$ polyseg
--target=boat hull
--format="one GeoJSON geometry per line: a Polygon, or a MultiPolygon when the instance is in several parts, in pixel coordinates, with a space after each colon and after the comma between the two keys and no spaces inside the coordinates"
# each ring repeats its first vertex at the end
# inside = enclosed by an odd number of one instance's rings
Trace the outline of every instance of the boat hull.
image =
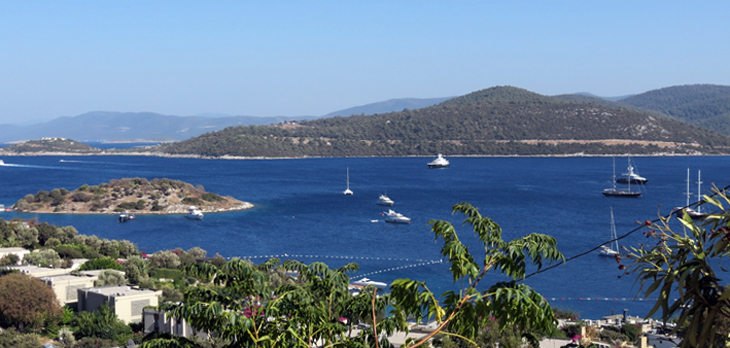
{"type": "Polygon", "coordinates": [[[449,166],[449,164],[429,164],[427,165],[429,169],[433,169],[448,168],[449,166]]]}
{"type": "Polygon", "coordinates": [[[638,198],[641,194],[641,192],[624,191],[616,190],[605,190],[604,192],[603,190],[603,195],[609,197],[615,197],[634,198],[638,198]]]}
{"type": "Polygon", "coordinates": [[[649,180],[642,178],[623,178],[617,178],[616,182],[622,184],[631,184],[642,185],[646,184],[649,180]]]}

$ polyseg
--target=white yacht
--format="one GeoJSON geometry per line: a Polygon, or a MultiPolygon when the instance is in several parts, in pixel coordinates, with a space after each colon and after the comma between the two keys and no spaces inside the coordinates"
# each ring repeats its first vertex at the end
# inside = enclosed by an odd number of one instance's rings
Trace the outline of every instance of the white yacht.
{"type": "Polygon", "coordinates": [[[381,194],[378,199],[377,202],[378,205],[385,206],[392,206],[394,205],[394,201],[384,194],[381,194]]]}
{"type": "Polygon", "coordinates": [[[195,206],[190,206],[188,214],[185,215],[186,218],[194,220],[202,220],[204,216],[203,212],[195,206]]]}
{"type": "Polygon", "coordinates": [[[434,169],[441,168],[448,168],[450,164],[448,160],[445,159],[442,155],[443,154],[438,154],[438,157],[432,161],[428,163],[427,164],[428,168],[434,169]]]}
{"type": "Polygon", "coordinates": [[[381,289],[385,289],[388,285],[386,283],[382,282],[373,281],[367,278],[362,278],[362,279],[355,281],[354,280],[351,284],[353,285],[365,287],[365,286],[372,285],[377,288],[381,289]]]}
{"type": "Polygon", "coordinates": [[[627,172],[622,174],[621,176],[616,179],[616,182],[622,184],[629,184],[642,185],[647,183],[648,179],[639,175],[633,171],[636,169],[632,166],[630,158],[627,169],[627,172]]]}
{"type": "Polygon", "coordinates": [[[411,219],[407,217],[400,213],[397,213],[391,209],[386,212],[382,212],[385,217],[385,222],[394,223],[406,224],[410,224],[411,223],[411,219]]]}

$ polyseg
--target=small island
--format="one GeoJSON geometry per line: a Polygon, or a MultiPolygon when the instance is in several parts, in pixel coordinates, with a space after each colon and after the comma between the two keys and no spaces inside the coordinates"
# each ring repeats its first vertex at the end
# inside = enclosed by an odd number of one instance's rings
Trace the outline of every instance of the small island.
{"type": "Polygon", "coordinates": [[[22,142],[0,149],[0,153],[10,155],[36,155],[59,154],[79,155],[94,154],[102,154],[103,150],[91,146],[81,142],[69,139],[57,137],[49,137],[38,140],[31,140],[22,142]]]}
{"type": "Polygon", "coordinates": [[[34,194],[29,194],[14,204],[13,208],[21,212],[38,213],[57,213],[66,214],[70,213],[89,214],[114,214],[122,212],[128,212],[136,214],[186,214],[192,205],[206,213],[220,212],[249,209],[254,205],[231,197],[225,197],[212,193],[206,192],[204,188],[180,181],[164,178],[157,178],[150,181],[144,178],[122,178],[95,186],[84,185],[72,191],[61,188],[54,189],[49,192],[42,190],[34,194]]]}

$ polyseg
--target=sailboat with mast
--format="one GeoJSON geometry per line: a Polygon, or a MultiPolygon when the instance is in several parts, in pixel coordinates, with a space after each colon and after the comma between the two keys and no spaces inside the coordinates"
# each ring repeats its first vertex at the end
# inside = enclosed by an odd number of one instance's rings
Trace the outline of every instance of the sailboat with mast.
{"type": "Polygon", "coordinates": [[[618,197],[637,198],[641,195],[641,191],[631,191],[631,181],[628,182],[628,189],[618,189],[616,185],[615,158],[613,160],[613,174],[612,178],[613,186],[612,188],[607,188],[603,190],[603,195],[610,197],[618,197]]]}
{"type": "MultiPolygon", "coordinates": [[[[676,212],[677,216],[681,218],[685,212],[693,220],[700,219],[705,217],[709,215],[709,214],[701,212],[701,207],[698,203],[697,210],[690,208],[690,199],[692,194],[690,191],[690,170],[691,169],[687,168],[686,191],[685,190],[686,199],[686,203],[685,207],[675,207],[673,210],[676,212]]],[[[701,193],[701,172],[702,171],[698,170],[697,191],[697,202],[700,202],[702,200],[701,193]]]]}
{"type": "Polygon", "coordinates": [[[611,237],[612,242],[608,245],[601,245],[600,255],[614,257],[620,254],[619,249],[617,238],[616,227],[615,228],[614,214],[611,206],[611,237]]]}
{"type": "Polygon", "coordinates": [[[343,191],[343,194],[346,195],[352,195],[354,194],[352,190],[350,190],[349,183],[349,167],[347,167],[347,187],[345,191],[343,191]]]}

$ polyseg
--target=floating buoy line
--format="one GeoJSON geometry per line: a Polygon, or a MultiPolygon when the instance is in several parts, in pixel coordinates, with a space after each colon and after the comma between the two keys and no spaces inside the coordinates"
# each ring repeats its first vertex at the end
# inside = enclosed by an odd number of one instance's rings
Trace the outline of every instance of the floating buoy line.
{"type": "Polygon", "coordinates": [[[241,256],[236,258],[244,260],[280,258],[291,258],[295,259],[300,258],[335,259],[352,260],[392,261],[403,262],[416,262],[412,264],[384,269],[354,276],[349,279],[351,279],[393,271],[442,263],[443,260],[412,259],[406,258],[382,257],[354,256],[343,256],[321,255],[316,255],[294,254],[290,255],[285,253],[286,254],[272,255],[241,256]]]}
{"type": "MultiPolygon", "coordinates": [[[[245,256],[241,256],[236,258],[243,259],[252,259],[263,258],[267,259],[274,258],[308,258],[331,259],[341,259],[364,260],[387,261],[419,262],[429,262],[434,263],[441,262],[441,260],[412,259],[405,258],[383,257],[376,257],[354,256],[336,256],[326,255],[313,255],[295,254],[291,255],[284,253],[286,254],[274,255],[267,255],[245,256]]],[[[228,259],[232,259],[229,256],[228,259]]]]}
{"type": "Polygon", "coordinates": [[[442,260],[432,260],[434,261],[430,261],[417,264],[414,264],[403,266],[391,268],[381,270],[367,273],[356,276],[350,277],[351,280],[357,278],[370,275],[375,274],[383,273],[393,271],[404,269],[417,267],[429,265],[434,264],[442,263],[442,260]]]}

